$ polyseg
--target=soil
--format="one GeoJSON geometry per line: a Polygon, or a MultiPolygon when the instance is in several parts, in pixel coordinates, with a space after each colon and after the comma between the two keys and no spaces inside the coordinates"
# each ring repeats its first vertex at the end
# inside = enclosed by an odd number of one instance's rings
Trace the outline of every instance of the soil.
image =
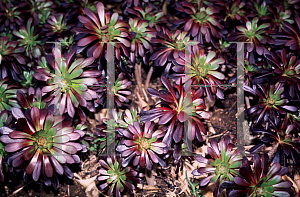
{"type": "Polygon", "coordinates": [[[236,131],[237,127],[236,122],[237,105],[236,100],[236,88],[232,87],[227,88],[224,92],[225,99],[216,99],[215,105],[211,107],[209,111],[211,111],[211,118],[210,120],[213,127],[216,133],[208,136],[219,136],[215,138],[218,142],[222,137],[224,135],[229,134],[231,137],[233,142],[235,142],[236,138],[236,131]]]}

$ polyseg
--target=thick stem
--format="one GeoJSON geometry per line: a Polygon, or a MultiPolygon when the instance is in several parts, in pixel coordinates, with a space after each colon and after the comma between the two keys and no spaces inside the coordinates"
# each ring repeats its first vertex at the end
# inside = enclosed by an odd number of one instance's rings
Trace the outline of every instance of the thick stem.
{"type": "Polygon", "coordinates": [[[22,190],[31,183],[34,181],[32,180],[26,184],[13,192],[11,195],[8,196],[11,197],[13,196],[22,190]]]}
{"type": "Polygon", "coordinates": [[[278,143],[274,146],[273,147],[268,153],[269,158],[272,158],[276,151],[279,145],[279,143],[278,143]]]}
{"type": "Polygon", "coordinates": [[[150,81],[153,71],[153,67],[151,67],[147,75],[146,81],[145,84],[145,90],[146,88],[146,91],[149,86],[150,81]]]}
{"type": "Polygon", "coordinates": [[[135,75],[136,81],[139,89],[140,95],[142,92],[142,86],[141,71],[141,63],[136,63],[135,65],[135,69],[134,73],[135,71],[135,75]]]}
{"type": "Polygon", "coordinates": [[[148,185],[154,186],[155,177],[154,175],[156,171],[157,165],[158,164],[154,164],[152,168],[152,170],[148,170],[146,167],[145,172],[145,177],[147,181],[148,185]]]}

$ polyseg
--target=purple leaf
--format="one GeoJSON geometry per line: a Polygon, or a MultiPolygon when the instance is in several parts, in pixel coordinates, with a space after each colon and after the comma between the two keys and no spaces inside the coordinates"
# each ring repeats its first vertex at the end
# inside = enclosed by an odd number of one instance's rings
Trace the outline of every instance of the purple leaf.
{"type": "Polygon", "coordinates": [[[234,177],[234,183],[235,183],[240,186],[250,187],[251,185],[249,182],[242,178],[238,176],[234,177]]]}
{"type": "Polygon", "coordinates": [[[45,156],[43,153],[43,160],[44,168],[43,166],[45,174],[45,175],[50,178],[53,176],[53,169],[48,156],[45,156]]]}
{"type": "Polygon", "coordinates": [[[271,167],[267,174],[268,179],[269,178],[273,177],[273,176],[280,171],[281,167],[280,163],[274,163],[271,167]]]}
{"type": "Polygon", "coordinates": [[[42,158],[43,154],[40,150],[36,151],[41,153],[39,155],[37,161],[37,162],[34,168],[32,176],[33,178],[33,180],[38,181],[39,177],[40,178],[42,163],[42,158]]]}
{"type": "Polygon", "coordinates": [[[24,142],[20,142],[16,143],[17,142],[8,144],[5,146],[5,151],[10,152],[14,152],[26,147],[31,145],[32,142],[28,141],[24,142]]]}
{"type": "Polygon", "coordinates": [[[170,111],[169,111],[165,113],[162,117],[160,117],[158,125],[159,123],[160,125],[168,123],[176,114],[176,111],[172,111],[174,110],[170,111]]]}
{"type": "Polygon", "coordinates": [[[201,180],[199,185],[201,186],[205,186],[208,185],[208,184],[210,181],[215,175],[214,173],[213,175],[211,175],[201,180]]]}
{"type": "Polygon", "coordinates": [[[53,167],[56,173],[59,173],[57,174],[62,175],[64,171],[63,168],[59,162],[52,156],[50,156],[50,159],[53,167]]]}
{"type": "Polygon", "coordinates": [[[26,172],[29,176],[30,175],[32,174],[34,169],[39,157],[40,151],[38,148],[30,162],[26,168],[26,172]]]}

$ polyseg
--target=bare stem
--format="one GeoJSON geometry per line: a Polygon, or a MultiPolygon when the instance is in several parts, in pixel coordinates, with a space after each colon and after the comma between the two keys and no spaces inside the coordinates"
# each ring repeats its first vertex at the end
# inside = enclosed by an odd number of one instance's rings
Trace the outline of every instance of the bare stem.
{"type": "Polygon", "coordinates": [[[142,86],[141,71],[141,63],[136,63],[135,65],[135,69],[134,73],[135,71],[135,76],[136,80],[139,90],[140,93],[142,93],[142,86]]]}
{"type": "Polygon", "coordinates": [[[19,192],[31,183],[34,181],[32,180],[26,184],[13,192],[9,197],[11,197],[18,193],[19,192]]]}
{"type": "Polygon", "coordinates": [[[249,97],[246,96],[245,98],[247,110],[248,109],[251,107],[249,97]]]}
{"type": "Polygon", "coordinates": [[[146,91],[149,86],[150,81],[153,71],[153,67],[151,67],[147,75],[146,81],[145,84],[145,90],[146,88],[146,91]]]}
{"type": "Polygon", "coordinates": [[[155,164],[154,163],[152,170],[148,170],[146,167],[145,171],[145,175],[148,185],[154,186],[155,177],[154,174],[156,170],[157,165],[155,164]]]}
{"type": "Polygon", "coordinates": [[[279,143],[278,143],[274,146],[273,147],[268,153],[269,158],[272,158],[276,151],[278,147],[279,143]]]}

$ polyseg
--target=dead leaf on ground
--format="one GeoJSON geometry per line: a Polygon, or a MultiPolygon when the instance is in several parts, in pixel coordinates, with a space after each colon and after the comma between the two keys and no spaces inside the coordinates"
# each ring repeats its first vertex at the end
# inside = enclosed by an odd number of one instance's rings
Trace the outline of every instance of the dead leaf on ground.
{"type": "Polygon", "coordinates": [[[297,187],[298,188],[295,187],[296,192],[297,194],[300,190],[300,176],[298,172],[296,172],[294,176],[294,181],[297,187]]]}
{"type": "Polygon", "coordinates": [[[299,191],[298,186],[296,184],[289,176],[285,175],[281,178],[285,181],[289,181],[292,182],[294,188],[295,188],[297,194],[299,191]]]}
{"type": "Polygon", "coordinates": [[[83,179],[85,180],[81,179],[81,177],[76,173],[74,173],[74,177],[77,177],[74,180],[79,183],[84,187],[86,188],[85,192],[87,196],[88,197],[97,197],[101,194],[100,193],[97,187],[96,186],[95,179],[96,181],[97,175],[93,177],[88,179],[83,179]]]}

